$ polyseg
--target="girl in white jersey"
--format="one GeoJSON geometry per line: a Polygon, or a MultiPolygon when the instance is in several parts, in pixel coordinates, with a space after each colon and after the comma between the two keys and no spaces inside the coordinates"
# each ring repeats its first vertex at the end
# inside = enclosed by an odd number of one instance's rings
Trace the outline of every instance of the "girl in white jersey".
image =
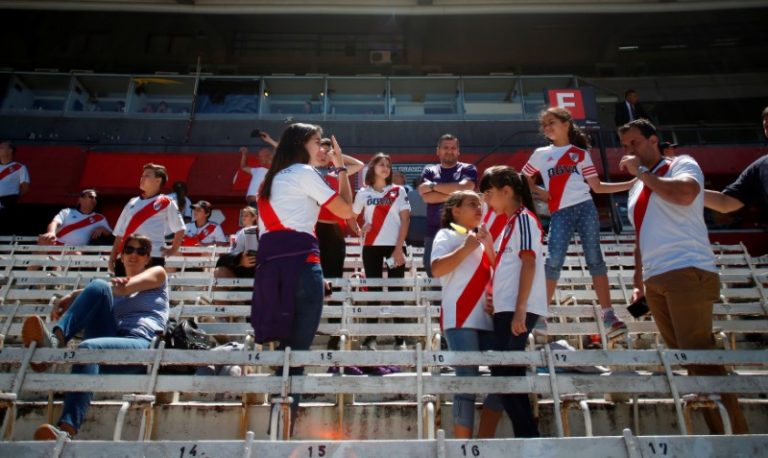
{"type": "MultiPolygon", "coordinates": [[[[544,278],[542,231],[539,221],[533,210],[533,202],[527,182],[523,176],[509,166],[494,166],[486,170],[480,182],[480,189],[487,204],[498,214],[505,214],[509,219],[496,246],[492,284],[492,305],[487,308],[493,311],[493,321],[497,351],[524,351],[530,331],[535,325],[539,317],[547,315],[546,288],[544,278]]],[[[513,425],[515,437],[538,437],[539,433],[527,393],[499,394],[503,406],[513,425]]],[[[490,368],[493,376],[524,376],[527,370],[525,366],[497,366],[490,368]]]]}
{"type": "Polygon", "coordinates": [[[562,107],[551,107],[540,115],[541,130],[545,137],[553,143],[549,146],[536,149],[523,169],[529,185],[538,198],[548,202],[551,215],[546,266],[547,304],[552,299],[573,233],[579,232],[589,272],[593,279],[593,286],[603,312],[603,320],[608,338],[614,338],[626,332],[626,325],[617,318],[611,305],[607,272],[600,248],[600,227],[596,208],[590,194],[590,189],[597,193],[610,193],[627,191],[635,181],[608,183],[600,181],[588,150],[589,146],[588,139],[575,124],[570,113],[562,107]],[[541,175],[546,190],[534,186],[533,179],[537,173],[541,175]]]}
{"type": "MultiPolygon", "coordinates": [[[[449,196],[443,207],[440,230],[436,233],[432,248],[431,264],[433,276],[441,281],[443,296],[441,314],[441,325],[451,351],[486,351],[494,349],[493,317],[485,310],[486,300],[486,291],[491,275],[491,266],[495,257],[492,235],[481,223],[482,213],[482,204],[478,194],[473,191],[456,191],[449,196]]],[[[474,426],[475,394],[464,393],[453,395],[454,438],[471,438],[474,426]]],[[[485,397],[478,436],[482,438],[493,437],[502,409],[498,395],[490,394],[485,397]]],[[[478,366],[456,367],[456,376],[479,376],[478,366]]]]}
{"type": "MultiPolygon", "coordinates": [[[[392,168],[391,158],[383,153],[378,153],[369,162],[365,176],[366,187],[359,190],[355,197],[353,207],[356,218],[363,213],[364,223],[362,231],[364,242],[362,257],[366,278],[383,278],[383,264],[387,262],[388,278],[403,278],[405,274],[405,255],[404,246],[410,219],[410,208],[405,189],[392,183],[392,168]]],[[[375,349],[375,336],[370,336],[363,341],[363,347],[375,349]]],[[[398,337],[395,343],[395,348],[403,348],[404,340],[398,337]]]]}

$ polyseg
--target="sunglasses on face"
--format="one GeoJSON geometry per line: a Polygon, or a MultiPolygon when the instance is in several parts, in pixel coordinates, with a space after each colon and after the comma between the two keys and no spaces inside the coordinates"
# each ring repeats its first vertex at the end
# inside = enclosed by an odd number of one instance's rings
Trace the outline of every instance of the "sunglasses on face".
{"type": "Polygon", "coordinates": [[[128,245],[126,245],[123,250],[123,254],[129,255],[135,253],[140,256],[145,256],[148,254],[148,250],[146,248],[142,247],[136,247],[128,245]]]}

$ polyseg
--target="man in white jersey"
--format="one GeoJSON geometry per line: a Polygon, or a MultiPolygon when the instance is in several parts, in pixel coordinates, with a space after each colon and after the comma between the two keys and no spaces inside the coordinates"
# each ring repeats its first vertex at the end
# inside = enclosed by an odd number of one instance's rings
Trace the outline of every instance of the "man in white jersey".
{"type": "Polygon", "coordinates": [[[277,142],[268,133],[264,132],[258,131],[258,136],[270,146],[260,148],[257,153],[259,162],[259,167],[250,167],[247,162],[248,147],[240,147],[241,158],[240,163],[240,171],[250,175],[251,179],[246,194],[246,200],[250,206],[256,207],[256,202],[259,189],[270,166],[275,153],[275,149],[277,146],[277,142]]]}
{"type": "Polygon", "coordinates": [[[79,196],[77,208],[66,208],[61,210],[48,225],[46,233],[39,235],[38,243],[42,245],[58,245],[81,246],[88,245],[94,239],[111,234],[112,230],[104,216],[95,212],[97,201],[97,192],[93,189],[84,189],[79,196]]]}
{"type": "Polygon", "coordinates": [[[165,265],[165,257],[175,255],[180,248],[184,235],[185,226],[175,201],[160,193],[168,178],[166,167],[150,163],[144,165],[140,183],[141,195],[130,200],[123,210],[114,229],[115,239],[109,261],[109,270],[120,276],[124,275],[124,269],[121,262],[117,262],[117,255],[122,252],[123,238],[133,234],[139,234],[147,236],[152,241],[152,248],[150,266],[165,265]],[[173,233],[174,237],[171,247],[165,247],[165,233],[173,233]]]}
{"type": "MultiPolygon", "coordinates": [[[[703,216],[703,194],[704,176],[698,164],[690,156],[682,155],[672,159],[663,157],[659,149],[659,139],[654,126],[646,120],[637,120],[620,127],[619,134],[627,155],[621,159],[620,168],[639,179],[630,191],[628,201],[629,218],[637,232],[637,238],[633,301],[645,296],[660,333],[669,348],[692,349],[715,349],[712,331],[713,303],[719,299],[720,283],[703,216]]],[[[722,401],[729,413],[733,433],[748,434],[746,421],[734,394],[722,394],[722,401]]],[[[723,434],[723,428],[718,411],[706,409],[703,414],[712,434],[723,434]]],[[[689,373],[697,375],[726,375],[726,370],[721,366],[703,366],[689,365],[689,373]]]]}
{"type": "Polygon", "coordinates": [[[0,235],[12,235],[17,233],[19,216],[17,214],[16,203],[19,197],[25,194],[29,191],[30,178],[27,168],[22,164],[15,161],[15,147],[9,141],[0,142],[0,235]]]}

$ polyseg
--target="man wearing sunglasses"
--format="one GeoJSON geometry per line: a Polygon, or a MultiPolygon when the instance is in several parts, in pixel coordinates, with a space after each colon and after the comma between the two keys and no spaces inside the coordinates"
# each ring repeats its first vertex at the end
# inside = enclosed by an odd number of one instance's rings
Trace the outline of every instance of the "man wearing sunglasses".
{"type": "Polygon", "coordinates": [[[61,210],[48,225],[46,233],[38,235],[38,243],[42,245],[55,245],[84,246],[101,237],[111,235],[112,230],[104,216],[95,212],[97,201],[97,192],[93,189],[85,189],[79,194],[78,205],[74,208],[66,208],[61,210]]]}
{"type": "Polygon", "coordinates": [[[185,225],[181,214],[175,201],[160,192],[169,178],[165,166],[150,163],[144,165],[139,185],[141,192],[140,196],[132,198],[122,211],[114,230],[115,239],[109,259],[109,270],[120,276],[125,275],[124,267],[118,257],[123,248],[123,237],[130,234],[139,233],[146,235],[152,242],[150,266],[165,266],[165,257],[175,255],[181,246],[184,235],[185,225]],[[165,247],[165,234],[173,233],[173,241],[170,247],[165,247]]]}

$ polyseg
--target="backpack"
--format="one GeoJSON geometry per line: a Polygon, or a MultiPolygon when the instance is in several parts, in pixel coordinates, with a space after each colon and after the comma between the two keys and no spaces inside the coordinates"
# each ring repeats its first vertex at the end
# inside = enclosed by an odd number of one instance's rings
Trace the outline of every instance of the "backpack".
{"type": "MultiPolygon", "coordinates": [[[[204,331],[200,330],[195,322],[189,318],[178,322],[174,318],[169,318],[164,335],[165,349],[196,350],[209,350],[211,347],[211,342],[209,337],[204,331]]],[[[160,374],[175,375],[194,375],[197,369],[197,366],[175,365],[165,365],[160,368],[160,374]]]]}

